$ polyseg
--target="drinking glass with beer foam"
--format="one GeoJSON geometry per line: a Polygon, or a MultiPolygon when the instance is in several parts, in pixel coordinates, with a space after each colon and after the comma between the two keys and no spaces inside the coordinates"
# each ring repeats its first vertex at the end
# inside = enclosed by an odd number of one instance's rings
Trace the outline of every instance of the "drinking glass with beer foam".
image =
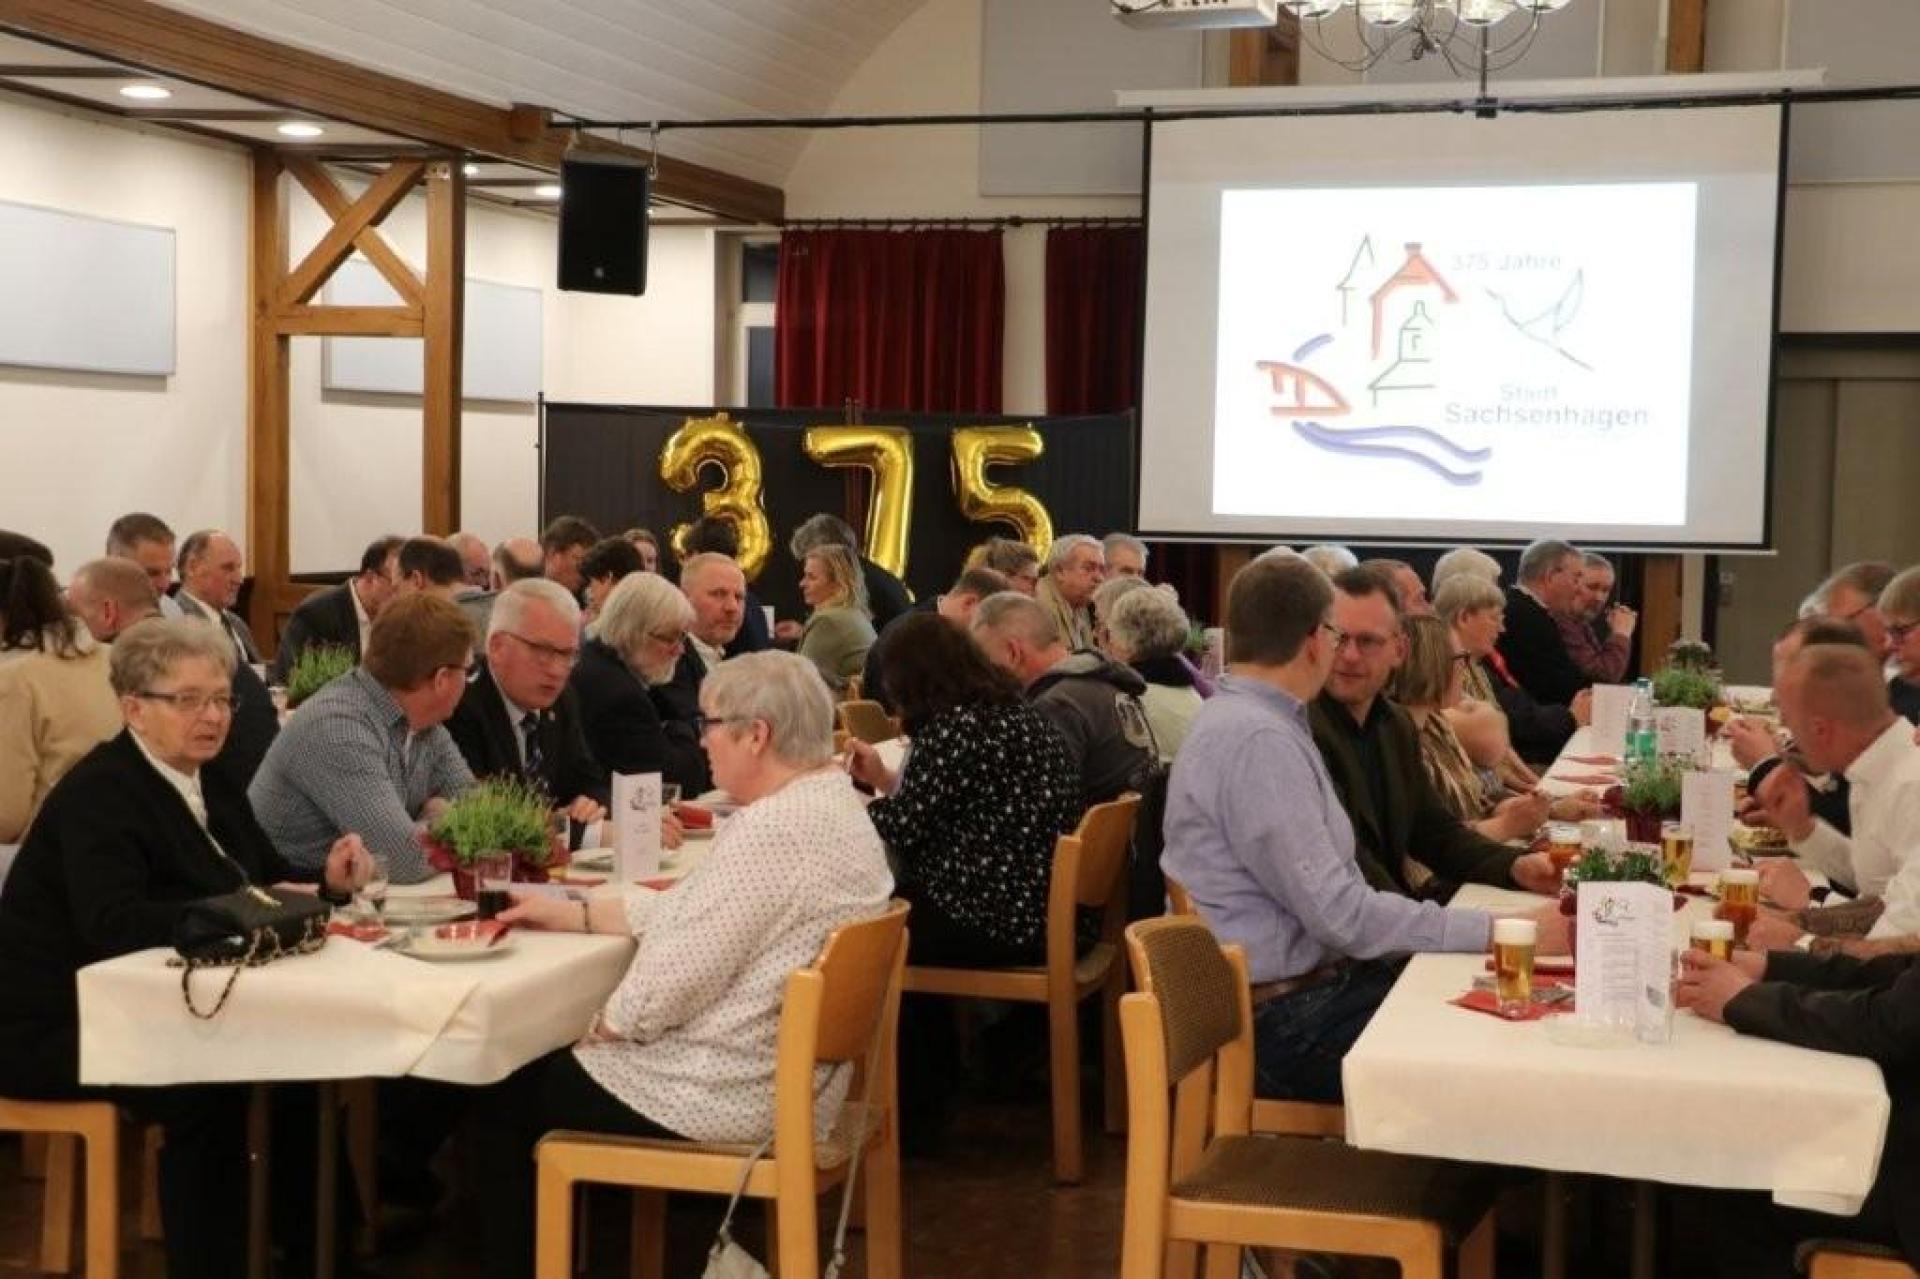
{"type": "Polygon", "coordinates": [[[1664,876],[1669,888],[1679,888],[1687,883],[1691,874],[1694,845],[1694,836],[1691,828],[1678,821],[1667,821],[1662,823],[1661,836],[1664,876]]]}
{"type": "Polygon", "coordinates": [[[1722,960],[1730,960],[1734,942],[1735,927],[1731,921],[1724,919],[1696,919],[1691,926],[1691,947],[1722,960]]]}
{"type": "Polygon", "coordinates": [[[1493,924],[1494,961],[1498,1010],[1502,1016],[1516,1017],[1524,1014],[1530,1005],[1537,933],[1537,923],[1531,918],[1498,918],[1493,924]]]}
{"type": "Polygon", "coordinates": [[[1583,851],[1582,830],[1578,824],[1567,822],[1557,822],[1548,826],[1548,854],[1555,868],[1563,873],[1580,859],[1583,851]]]}
{"type": "Polygon", "coordinates": [[[1736,867],[1723,870],[1720,879],[1720,899],[1714,918],[1731,922],[1736,942],[1744,945],[1748,931],[1758,912],[1760,875],[1757,870],[1745,867],[1736,867]]]}

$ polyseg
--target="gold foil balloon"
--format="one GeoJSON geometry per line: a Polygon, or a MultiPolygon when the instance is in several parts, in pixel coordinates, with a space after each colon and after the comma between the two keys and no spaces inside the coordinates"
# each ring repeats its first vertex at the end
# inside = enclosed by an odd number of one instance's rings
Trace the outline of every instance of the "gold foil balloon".
{"type": "Polygon", "coordinates": [[[1022,489],[989,484],[986,473],[989,466],[1021,464],[1040,458],[1045,448],[1041,435],[1030,426],[964,427],[952,432],[953,485],[962,514],[973,523],[1005,523],[1017,531],[1019,538],[1044,554],[1054,538],[1051,517],[1039,499],[1022,489]]]}
{"type": "MultiPolygon", "coordinates": [[[[762,500],[763,473],[760,454],[741,424],[720,413],[710,418],[689,418],[663,445],[659,466],[660,477],[673,491],[688,492],[695,488],[701,468],[712,464],[723,471],[723,484],[702,494],[703,513],[732,521],[738,532],[740,567],[749,582],[757,578],[769,559],[773,538],[762,500]]],[[[678,558],[686,558],[685,541],[691,525],[682,522],[671,529],[670,540],[678,558]]]]}
{"type": "Polygon", "coordinates": [[[914,466],[912,436],[905,427],[863,426],[814,426],[805,432],[804,447],[808,457],[826,467],[859,467],[870,471],[873,481],[864,540],[865,555],[894,576],[904,579],[908,564],[914,466]]]}

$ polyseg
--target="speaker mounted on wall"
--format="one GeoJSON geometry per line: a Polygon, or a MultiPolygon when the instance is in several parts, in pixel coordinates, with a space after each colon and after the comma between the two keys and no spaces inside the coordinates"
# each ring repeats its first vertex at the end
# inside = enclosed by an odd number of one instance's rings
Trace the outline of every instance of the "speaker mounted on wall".
{"type": "Polygon", "coordinates": [[[559,214],[558,286],[561,290],[641,296],[646,287],[650,176],[645,166],[610,160],[568,158],[562,164],[562,195],[559,214]]]}

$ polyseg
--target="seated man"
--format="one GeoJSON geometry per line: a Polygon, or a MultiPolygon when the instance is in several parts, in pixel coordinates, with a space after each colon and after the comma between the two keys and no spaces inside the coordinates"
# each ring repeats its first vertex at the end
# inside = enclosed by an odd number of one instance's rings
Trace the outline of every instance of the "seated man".
{"type": "Polygon", "coordinates": [[[587,553],[602,538],[595,526],[578,516],[562,515],[551,521],[543,532],[540,541],[543,559],[543,575],[577,596],[585,584],[580,567],[587,553]]]}
{"type": "Polygon", "coordinates": [[[458,548],[450,542],[437,537],[424,535],[409,538],[400,544],[395,561],[395,595],[427,593],[452,601],[468,597],[465,570],[458,548]]]}
{"type": "Polygon", "coordinates": [[[1851,622],[1863,632],[1872,651],[1877,654],[1885,651],[1887,638],[1885,623],[1879,608],[1879,599],[1896,575],[1894,566],[1883,561],[1859,561],[1842,566],[1820,584],[1809,598],[1808,604],[1813,612],[1835,620],[1851,622]]]}
{"type": "Polygon", "coordinates": [[[582,731],[580,706],[568,682],[580,652],[580,607],[564,588],[544,578],[516,582],[500,594],[493,608],[482,662],[445,727],[475,777],[516,776],[536,784],[573,820],[584,823],[603,818],[609,797],[609,776],[590,754],[582,731]]]}
{"type": "Polygon", "coordinates": [[[1763,895],[1783,907],[1804,912],[1789,920],[1758,920],[1749,943],[1757,948],[1798,945],[1804,932],[1882,939],[1920,934],[1920,746],[1914,743],[1912,726],[1891,711],[1877,660],[1859,646],[1818,644],[1806,647],[1788,661],[1774,690],[1783,722],[1810,770],[1844,775],[1849,783],[1850,835],[1843,835],[1810,813],[1807,787],[1791,769],[1776,769],[1762,785],[1758,798],[1770,822],[1787,836],[1799,860],[1857,888],[1863,906],[1838,912],[1806,911],[1811,894],[1806,877],[1791,863],[1781,859],[1762,868],[1763,895]],[[1878,913],[1863,904],[1873,898],[1882,902],[1878,913]]]}
{"type": "MultiPolygon", "coordinates": [[[[1308,706],[1322,692],[1343,636],[1330,621],[1334,593],[1324,574],[1300,558],[1259,559],[1237,573],[1230,587],[1226,620],[1231,661],[1214,697],[1201,709],[1173,766],[1165,825],[1164,871],[1185,887],[1218,939],[1245,947],[1253,990],[1257,1093],[1262,1096],[1327,1101],[1341,1098],[1340,1062],[1393,984],[1403,955],[1421,951],[1481,952],[1491,948],[1492,918],[1484,911],[1446,908],[1368,886],[1357,859],[1353,827],[1312,738],[1308,706]]],[[[1566,926],[1555,905],[1535,911],[1542,953],[1565,952],[1566,926]]]]}
{"type": "MultiPolygon", "coordinates": [[[[965,632],[970,625],[975,609],[982,599],[1011,588],[1005,576],[986,568],[970,568],[962,571],[951,590],[936,596],[929,596],[915,603],[906,615],[933,611],[965,632]]],[[[861,684],[861,698],[878,702],[891,713],[895,708],[886,691],[883,672],[883,656],[889,641],[889,634],[895,631],[901,619],[897,618],[880,631],[867,656],[861,684]]]]}
{"type": "Polygon", "coordinates": [[[223,531],[208,529],[190,533],[181,547],[179,557],[180,590],[175,599],[183,615],[211,622],[223,631],[234,645],[238,660],[249,665],[261,662],[258,646],[247,623],[234,610],[244,579],[244,558],[236,542],[223,531]]]}
{"type": "Polygon", "coordinates": [[[1391,583],[1393,601],[1401,617],[1430,616],[1435,612],[1424,582],[1410,564],[1402,560],[1382,557],[1363,560],[1358,567],[1384,573],[1391,583]]]}
{"type": "Polygon", "coordinates": [[[1145,578],[1149,549],[1142,540],[1124,532],[1111,532],[1101,541],[1107,576],[1118,577],[1145,578]]]}
{"type": "Polygon", "coordinates": [[[1515,586],[1506,592],[1505,630],[1498,640],[1498,651],[1513,679],[1541,704],[1567,705],[1593,682],[1576,667],[1561,636],[1554,616],[1574,611],[1582,588],[1582,553],[1566,542],[1549,539],[1533,542],[1522,552],[1515,586]]]}
{"type": "Polygon", "coordinates": [[[1877,605],[1887,637],[1886,653],[1893,670],[1889,680],[1890,700],[1894,711],[1912,723],[1920,724],[1920,566],[1900,572],[1881,593],[1877,605]]]}
{"type": "MultiPolygon", "coordinates": [[[[719,516],[704,516],[689,525],[684,541],[681,584],[685,588],[685,568],[697,555],[712,554],[722,556],[740,568],[739,532],[730,520],[719,516]]],[[[709,667],[726,657],[765,650],[773,646],[772,631],[766,608],[745,580],[743,569],[743,595],[740,618],[735,627],[732,638],[725,642],[722,655],[708,662],[709,667]]],[[[705,627],[709,631],[716,631],[717,627],[705,627]]]]}
{"type": "MultiPolygon", "coordinates": [[[[1423,764],[1417,731],[1407,712],[1384,695],[1406,645],[1387,576],[1363,565],[1336,575],[1331,621],[1336,634],[1331,675],[1309,711],[1313,738],[1354,829],[1357,861],[1367,882],[1374,888],[1445,900],[1461,883],[1474,882],[1546,892],[1558,891],[1558,876],[1545,853],[1523,854],[1477,834],[1443,805],[1423,764]]],[[[1535,826],[1548,817],[1548,799],[1528,794],[1503,801],[1526,811],[1535,826]]]]}
{"type": "Polygon", "coordinates": [[[1676,995],[1678,1006],[1747,1034],[1822,1051],[1870,1058],[1881,1068],[1891,1100],[1891,1117],[1878,1174],[1858,1214],[1850,1217],[1778,1207],[1763,1194],[1728,1192],[1702,1196],[1715,1222],[1703,1243],[1723,1279],[1793,1279],[1804,1272],[1794,1263],[1797,1243],[1814,1238],[1853,1240],[1897,1249],[1911,1265],[1920,1263],[1920,1071],[1916,1071],[1912,1029],[1920,1015],[1920,955],[1892,955],[1865,961],[1844,955],[1815,956],[1786,952],[1737,951],[1731,963],[1688,950],[1676,995]]]}
{"type": "Polygon", "coordinates": [[[448,540],[460,556],[462,562],[464,588],[462,594],[489,589],[491,567],[490,552],[484,540],[474,533],[463,531],[452,535],[448,540]]]}
{"type": "Polygon", "coordinates": [[[1637,623],[1637,615],[1624,605],[1607,606],[1615,584],[1615,569],[1605,556],[1590,552],[1583,555],[1581,585],[1572,607],[1553,616],[1569,658],[1582,675],[1595,683],[1621,683],[1631,659],[1630,641],[1637,623]]]}
{"type": "Polygon", "coordinates": [[[1106,577],[1104,550],[1100,542],[1086,534],[1070,533],[1056,538],[1048,549],[1045,576],[1040,579],[1033,596],[1046,606],[1063,643],[1073,652],[1095,648],[1093,594],[1106,577]]]}
{"type": "Polygon", "coordinates": [[[1070,652],[1046,604],[1014,591],[1005,591],[979,602],[970,629],[989,658],[1020,680],[1028,698],[1062,736],[1082,788],[1081,809],[1106,802],[1127,791],[1145,792],[1159,773],[1158,754],[1141,700],[1147,685],[1137,673],[1096,651],[1070,652]]]}
{"type": "Polygon", "coordinates": [[[274,684],[284,685],[301,652],[310,645],[323,644],[348,649],[358,661],[374,618],[394,593],[396,580],[396,557],[404,539],[390,534],[375,540],[364,549],[358,572],[343,584],[317,591],[299,602],[289,617],[268,675],[274,684]]]}
{"type": "MultiPolygon", "coordinates": [[[[1842,776],[1808,775],[1809,771],[1791,739],[1791,735],[1759,718],[1735,717],[1724,730],[1736,763],[1748,772],[1749,802],[1758,808],[1758,797],[1767,778],[1783,764],[1810,788],[1808,799],[1812,813],[1843,835],[1850,833],[1847,780],[1842,776]]],[[[1777,686],[1789,660],[1809,644],[1845,644],[1867,649],[1866,637],[1854,623],[1816,615],[1796,619],[1778,637],[1771,648],[1771,682],[1777,686]]]]}
{"type": "Polygon", "coordinates": [[[359,667],[308,698],[276,739],[247,793],[256,816],[278,849],[298,867],[322,866],[328,849],[342,834],[359,834],[370,853],[386,859],[392,883],[413,884],[435,875],[417,838],[450,801],[472,785],[474,777],[444,726],[464,695],[476,637],[460,606],[428,594],[396,599],[375,622],[359,667]]]}
{"type": "Polygon", "coordinates": [[[670,681],[648,690],[667,739],[671,771],[689,778],[688,790],[696,794],[709,788],[712,779],[700,740],[699,692],[706,675],[727,658],[749,609],[745,577],[735,560],[723,554],[708,552],[690,555],[681,567],[680,588],[693,608],[694,620],[670,681]]]}
{"type": "Polygon", "coordinates": [[[173,597],[176,537],[172,529],[159,517],[143,512],[132,512],[117,518],[110,527],[106,538],[105,553],[106,557],[130,560],[138,565],[148,577],[158,601],[159,614],[164,617],[180,617],[183,611],[173,597]]]}

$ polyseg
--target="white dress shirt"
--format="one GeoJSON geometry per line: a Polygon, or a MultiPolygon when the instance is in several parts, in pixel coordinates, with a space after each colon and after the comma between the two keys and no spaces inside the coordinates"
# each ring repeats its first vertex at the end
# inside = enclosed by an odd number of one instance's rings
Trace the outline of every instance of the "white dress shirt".
{"type": "Polygon", "coordinates": [[[707,671],[713,671],[725,658],[724,650],[708,644],[690,631],[686,637],[707,671]]]}
{"type": "Polygon", "coordinates": [[[1811,833],[1793,846],[1797,856],[1824,872],[1852,883],[1862,897],[1879,896],[1886,903],[1884,912],[1869,934],[1871,938],[1920,934],[1920,746],[1914,745],[1912,725],[1899,717],[1846,769],[1851,839],[1818,818],[1811,833]]]}
{"type": "Polygon", "coordinates": [[[358,650],[362,655],[368,650],[372,621],[358,593],[357,587],[352,579],[347,584],[355,615],[358,634],[358,650]]]}

